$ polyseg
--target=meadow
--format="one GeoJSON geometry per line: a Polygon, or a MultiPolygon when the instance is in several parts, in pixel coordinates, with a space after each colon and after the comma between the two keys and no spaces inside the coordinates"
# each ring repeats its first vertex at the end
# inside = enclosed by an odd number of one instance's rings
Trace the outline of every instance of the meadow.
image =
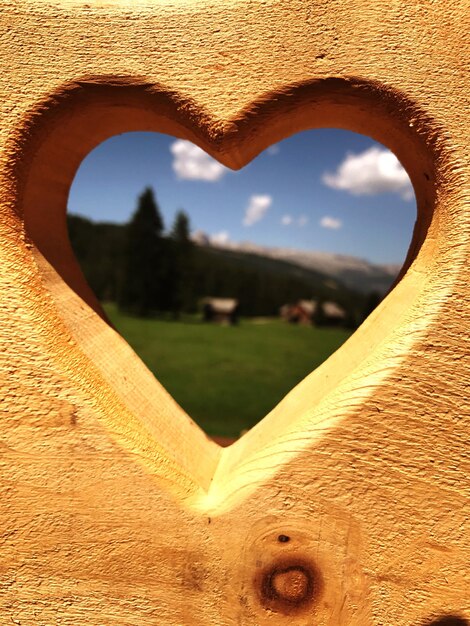
{"type": "Polygon", "coordinates": [[[159,319],[144,319],[121,314],[112,303],[104,307],[112,323],[148,367],[182,407],[208,434],[237,438],[243,430],[251,427],[268,413],[294,386],[319,365],[347,339],[352,332],[342,329],[292,325],[277,319],[243,319],[236,327],[202,323],[197,316],[184,316],[178,321],[159,319]]]}

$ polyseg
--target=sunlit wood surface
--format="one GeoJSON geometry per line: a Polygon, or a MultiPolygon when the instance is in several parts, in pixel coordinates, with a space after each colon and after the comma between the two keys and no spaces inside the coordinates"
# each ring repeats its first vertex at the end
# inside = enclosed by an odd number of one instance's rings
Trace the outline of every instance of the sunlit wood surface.
{"type": "Polygon", "coordinates": [[[464,626],[470,623],[469,562],[469,255],[470,251],[468,81],[470,14],[468,2],[385,1],[163,0],[3,0],[0,9],[0,285],[0,409],[0,623],[28,626],[137,626],[305,624],[319,626],[464,626]],[[74,260],[66,235],[65,212],[68,190],[79,163],[96,144],[116,133],[135,130],[161,131],[192,140],[228,166],[241,167],[264,148],[296,131],[331,125],[368,134],[393,150],[412,177],[418,204],[419,218],[401,281],[368,320],[336,354],[292,391],[257,427],[225,450],[207,438],[157,382],[121,338],[106,323],[74,260]]]}

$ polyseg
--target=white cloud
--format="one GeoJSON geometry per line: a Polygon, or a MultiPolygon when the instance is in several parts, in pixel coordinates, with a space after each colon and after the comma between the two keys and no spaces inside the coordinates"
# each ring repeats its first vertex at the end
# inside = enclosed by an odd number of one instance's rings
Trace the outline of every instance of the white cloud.
{"type": "Polygon", "coordinates": [[[374,146],[358,154],[348,153],[343,161],[334,173],[325,172],[322,177],[322,181],[331,188],[345,190],[354,195],[374,195],[385,192],[391,192],[398,193],[404,200],[411,200],[414,196],[410,180],[406,172],[394,154],[384,148],[379,148],[374,146]]]}
{"type": "Polygon", "coordinates": [[[266,194],[264,195],[251,195],[243,220],[243,226],[250,226],[259,221],[264,217],[269,208],[272,203],[272,197],[266,194]]]}
{"type": "Polygon", "coordinates": [[[289,226],[294,224],[300,227],[304,226],[308,223],[309,219],[308,215],[303,214],[297,217],[295,217],[289,214],[285,214],[281,219],[281,224],[284,226],[289,226]]]}
{"type": "Polygon", "coordinates": [[[226,244],[228,243],[230,239],[229,232],[227,231],[221,231],[219,232],[209,236],[209,240],[211,244],[222,245],[226,244]]]}
{"type": "Polygon", "coordinates": [[[280,150],[280,148],[278,144],[273,144],[275,145],[270,146],[266,151],[268,155],[273,156],[279,154],[280,150]]]}
{"type": "Polygon", "coordinates": [[[189,141],[178,139],[171,144],[170,150],[173,155],[173,160],[172,167],[178,178],[182,179],[199,180],[214,182],[221,178],[230,170],[211,157],[200,148],[189,141]]]}
{"type": "Polygon", "coordinates": [[[343,224],[342,220],[329,216],[325,216],[323,217],[322,217],[319,223],[323,228],[332,229],[336,230],[337,229],[341,228],[343,224]]]}

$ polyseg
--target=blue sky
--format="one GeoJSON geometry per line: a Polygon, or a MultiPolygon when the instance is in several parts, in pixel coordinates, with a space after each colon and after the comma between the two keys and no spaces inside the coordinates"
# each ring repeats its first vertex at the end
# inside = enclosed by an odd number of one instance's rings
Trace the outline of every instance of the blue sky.
{"type": "Polygon", "coordinates": [[[157,133],[128,133],[114,137],[101,144],[84,159],[71,186],[68,207],[70,212],[86,216],[97,221],[126,222],[135,208],[137,195],[147,186],[153,187],[165,224],[169,228],[178,209],[183,209],[188,213],[193,231],[201,230],[217,241],[250,241],[263,245],[348,254],[380,263],[402,263],[408,248],[416,215],[415,199],[406,173],[391,153],[368,137],[339,129],[320,129],[297,134],[268,149],[240,171],[235,172],[220,165],[190,143],[157,133]]]}

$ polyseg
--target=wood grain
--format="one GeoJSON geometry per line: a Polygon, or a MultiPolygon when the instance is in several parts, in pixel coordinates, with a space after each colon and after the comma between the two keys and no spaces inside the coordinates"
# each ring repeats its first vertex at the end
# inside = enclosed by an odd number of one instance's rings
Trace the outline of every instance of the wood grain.
{"type": "Polygon", "coordinates": [[[469,199],[469,52],[470,14],[468,2],[385,1],[161,1],[3,0],[0,9],[0,310],[1,338],[0,363],[0,624],[94,626],[314,624],[320,626],[464,626],[470,623],[469,280],[470,222],[469,199]],[[232,446],[222,449],[207,438],[159,384],[106,321],[71,252],[65,225],[66,198],[78,164],[95,145],[118,132],[149,129],[191,139],[228,166],[241,168],[267,146],[300,130],[328,125],[370,134],[394,151],[411,175],[418,203],[418,220],[402,277],[390,295],[337,353],[295,388],[260,424],[232,446]]]}

